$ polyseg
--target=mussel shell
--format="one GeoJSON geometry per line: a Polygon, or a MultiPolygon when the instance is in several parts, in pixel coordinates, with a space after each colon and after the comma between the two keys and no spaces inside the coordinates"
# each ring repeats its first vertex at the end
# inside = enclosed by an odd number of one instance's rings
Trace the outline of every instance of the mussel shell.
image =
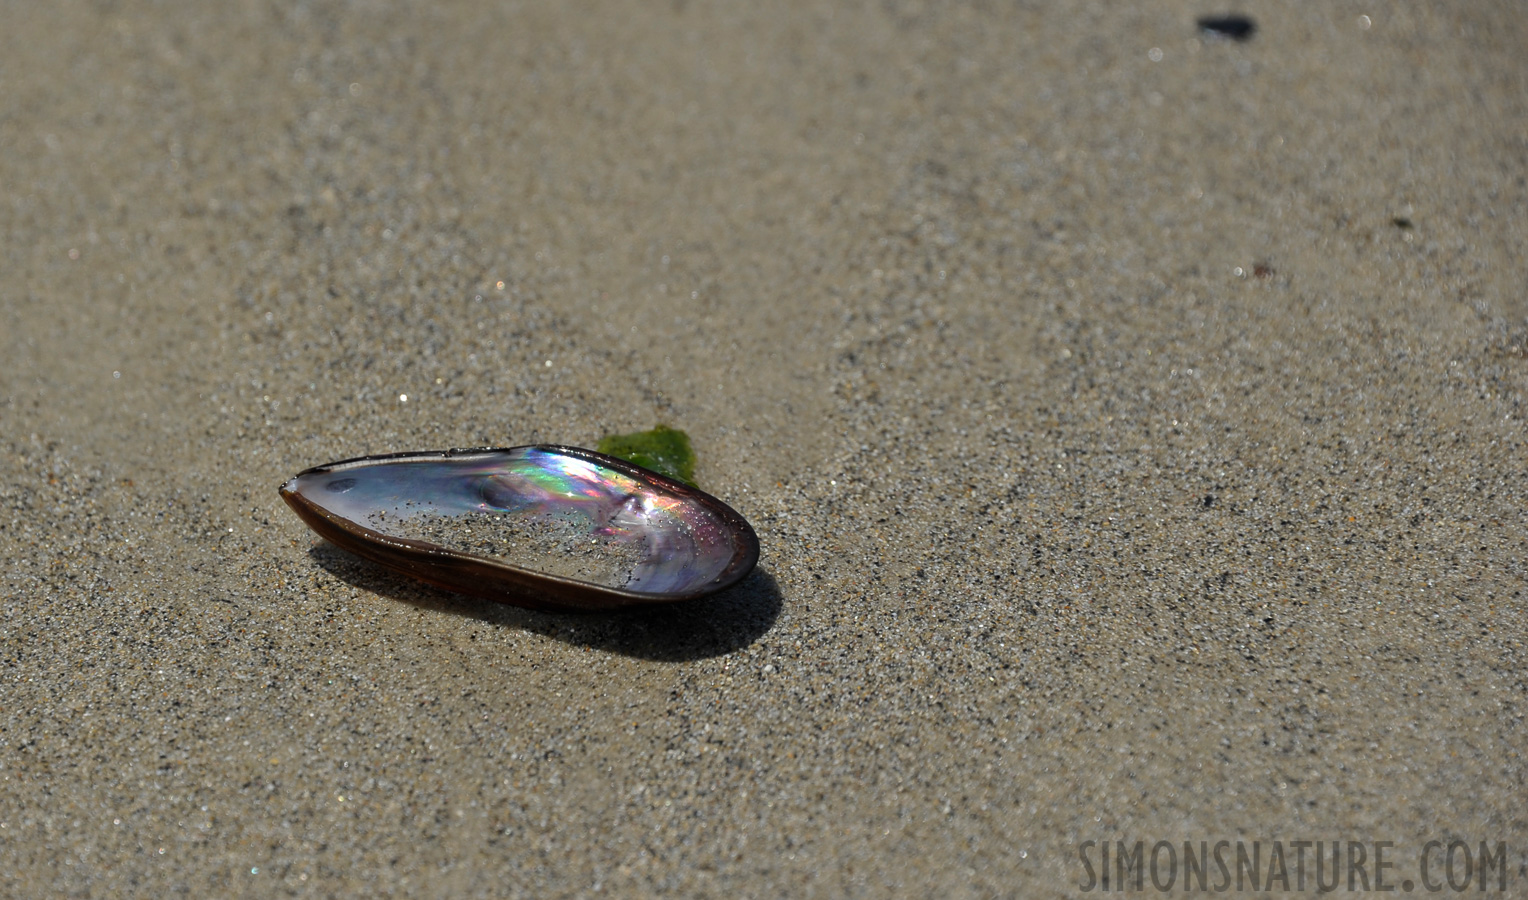
{"type": "Polygon", "coordinates": [[[625,461],[585,449],[553,445],[519,447],[400,453],[349,459],[304,470],[281,487],[281,497],[311,529],[334,545],[399,573],[452,591],[531,608],[567,611],[603,611],[683,601],[723,590],[746,576],[758,561],[758,537],[745,519],[725,503],[696,488],[625,461]],[[634,537],[647,542],[649,556],[634,587],[614,587],[526,568],[506,559],[483,556],[421,540],[387,533],[362,523],[368,511],[399,510],[405,502],[445,515],[523,507],[566,507],[601,529],[649,530],[634,537]]]}

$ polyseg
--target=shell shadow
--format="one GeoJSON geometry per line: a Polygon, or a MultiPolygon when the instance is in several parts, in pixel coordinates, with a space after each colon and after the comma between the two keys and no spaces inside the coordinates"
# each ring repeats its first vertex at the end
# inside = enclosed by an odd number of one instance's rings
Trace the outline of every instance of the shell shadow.
{"type": "Polygon", "coordinates": [[[783,606],[783,597],[773,576],[759,567],[731,589],[708,597],[648,609],[607,613],[552,613],[526,609],[457,594],[407,579],[326,543],[312,547],[308,553],[318,566],[353,587],[423,609],[477,619],[495,626],[519,628],[578,646],[585,646],[638,658],[674,662],[704,659],[728,654],[749,646],[773,626],[783,606]]]}

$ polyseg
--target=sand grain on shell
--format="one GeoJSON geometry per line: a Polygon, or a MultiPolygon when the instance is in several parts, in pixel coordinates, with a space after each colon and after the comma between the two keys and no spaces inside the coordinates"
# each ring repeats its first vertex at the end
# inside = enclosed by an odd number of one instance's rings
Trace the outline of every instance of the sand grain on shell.
{"type": "Polygon", "coordinates": [[[455,515],[428,513],[405,516],[375,514],[368,519],[368,525],[389,535],[427,542],[456,551],[487,557],[546,574],[617,588],[627,586],[635,570],[646,557],[645,540],[623,540],[591,532],[587,520],[551,515],[518,515],[501,512],[474,512],[455,515]]]}

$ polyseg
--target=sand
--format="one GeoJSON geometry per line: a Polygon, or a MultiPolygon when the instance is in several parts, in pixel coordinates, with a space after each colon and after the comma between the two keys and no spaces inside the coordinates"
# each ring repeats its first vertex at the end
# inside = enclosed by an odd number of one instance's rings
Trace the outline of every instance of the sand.
{"type": "Polygon", "coordinates": [[[1196,4],[507,4],[161,4],[14,4],[0,29],[0,678],[0,896],[425,896],[1056,897],[1082,894],[1084,841],[1393,841],[1398,883],[1430,839],[1507,844],[1514,892],[1526,891],[1528,468],[1525,464],[1528,27],[1517,3],[1246,4],[1259,29],[1247,43],[1201,37],[1196,4]],[[699,483],[751,519],[764,547],[758,572],[734,591],[681,608],[617,617],[540,615],[418,587],[319,543],[281,503],[276,487],[304,467],[369,453],[550,442],[580,445],[663,422],[692,435],[699,483]]]}

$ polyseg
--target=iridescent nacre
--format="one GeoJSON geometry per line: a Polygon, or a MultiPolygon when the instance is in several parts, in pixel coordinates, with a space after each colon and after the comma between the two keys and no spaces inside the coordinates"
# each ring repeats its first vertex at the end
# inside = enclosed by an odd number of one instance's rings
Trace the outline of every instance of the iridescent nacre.
{"type": "Polygon", "coordinates": [[[706,595],[734,584],[752,569],[758,556],[757,538],[748,523],[725,503],[693,487],[610,456],[572,447],[530,446],[517,448],[409,453],[347,460],[305,470],[281,487],[281,496],[314,531],[338,546],[406,575],[460,592],[536,608],[596,610],[670,602],[706,595]]]}

